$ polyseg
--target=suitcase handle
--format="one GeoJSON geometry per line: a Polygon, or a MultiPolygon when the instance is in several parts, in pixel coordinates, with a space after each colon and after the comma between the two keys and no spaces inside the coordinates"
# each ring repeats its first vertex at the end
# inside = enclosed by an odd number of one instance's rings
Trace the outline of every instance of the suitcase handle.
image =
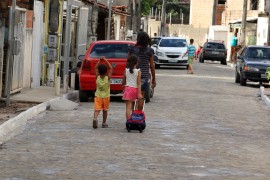
{"type": "Polygon", "coordinates": [[[143,104],[142,111],[144,111],[145,101],[145,99],[143,98],[139,98],[141,99],[137,98],[135,101],[134,108],[135,111],[137,107],[137,110],[139,110],[139,109],[138,105],[139,107],[138,102],[139,100],[143,100],[143,104]]]}

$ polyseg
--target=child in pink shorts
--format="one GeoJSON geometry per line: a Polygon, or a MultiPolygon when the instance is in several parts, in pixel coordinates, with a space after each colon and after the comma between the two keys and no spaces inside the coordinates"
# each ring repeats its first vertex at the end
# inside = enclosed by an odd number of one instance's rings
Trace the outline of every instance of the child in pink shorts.
{"type": "Polygon", "coordinates": [[[123,100],[127,101],[126,102],[126,118],[127,120],[130,116],[132,112],[133,106],[134,108],[134,103],[137,98],[142,98],[141,89],[141,73],[140,69],[137,69],[138,59],[136,56],[132,55],[128,58],[128,60],[127,67],[124,72],[123,78],[123,82],[122,84],[124,88],[124,91],[123,100]]]}

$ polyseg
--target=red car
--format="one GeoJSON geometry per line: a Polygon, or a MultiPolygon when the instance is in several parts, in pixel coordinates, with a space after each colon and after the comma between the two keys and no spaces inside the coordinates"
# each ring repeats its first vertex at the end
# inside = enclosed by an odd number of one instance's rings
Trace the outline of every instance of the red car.
{"type": "Polygon", "coordinates": [[[135,45],[135,42],[129,41],[103,40],[105,41],[97,41],[92,43],[89,48],[85,56],[84,57],[80,71],[80,75],[79,79],[80,83],[79,98],[81,102],[87,102],[89,97],[93,97],[96,89],[96,85],[95,66],[99,59],[103,56],[109,61],[113,68],[113,72],[111,77],[110,86],[111,94],[118,94],[123,92],[122,84],[122,80],[124,71],[126,67],[126,63],[128,54],[128,49],[130,45],[135,45]]]}

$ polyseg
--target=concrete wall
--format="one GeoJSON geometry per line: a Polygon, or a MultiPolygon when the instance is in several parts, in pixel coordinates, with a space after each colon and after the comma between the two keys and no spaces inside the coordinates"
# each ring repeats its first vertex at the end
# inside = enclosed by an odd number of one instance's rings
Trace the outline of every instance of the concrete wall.
{"type": "Polygon", "coordinates": [[[196,28],[208,28],[211,24],[212,26],[213,8],[214,0],[191,0],[190,13],[190,25],[192,25],[196,28]]]}
{"type": "Polygon", "coordinates": [[[265,45],[263,44],[267,43],[268,26],[268,17],[260,17],[258,18],[257,27],[257,43],[255,44],[260,45],[265,45]]]}
{"type": "MultiPolygon", "coordinates": [[[[169,25],[168,23],[167,28],[168,36],[175,36],[187,38],[188,43],[190,38],[193,38],[195,42],[194,43],[196,46],[197,48],[199,45],[203,45],[206,40],[207,35],[208,31],[208,28],[196,27],[195,27],[192,25],[174,24],[169,25]]],[[[148,22],[148,33],[150,37],[153,37],[155,32],[159,35],[160,25],[160,21],[156,21],[153,19],[149,19],[148,22]]]]}
{"type": "Polygon", "coordinates": [[[161,21],[157,21],[154,19],[150,19],[149,17],[148,22],[148,30],[147,32],[151,38],[152,37],[154,36],[154,33],[157,33],[159,37],[160,33],[160,31],[161,21]]]}
{"type": "MultiPolygon", "coordinates": [[[[243,0],[227,0],[226,7],[226,8],[222,15],[222,24],[224,25],[228,25],[230,21],[242,19],[243,9],[243,0]]],[[[247,10],[248,9],[247,17],[258,17],[258,13],[259,14],[264,11],[265,5],[265,0],[261,0],[259,1],[258,10],[250,10],[250,0],[248,0],[247,10]]]]}
{"type": "Polygon", "coordinates": [[[187,39],[187,40],[189,44],[189,39],[193,38],[194,39],[194,43],[196,47],[197,47],[204,44],[206,40],[206,35],[208,32],[208,28],[205,28],[195,27],[192,25],[191,25],[173,24],[171,25],[169,25],[169,31],[168,31],[170,36],[174,36],[183,37],[187,39]]]}
{"type": "Polygon", "coordinates": [[[33,35],[33,31],[28,29],[29,30],[26,30],[25,44],[24,53],[24,63],[23,80],[23,88],[30,88],[31,86],[31,73],[32,59],[33,35]]]}
{"type": "Polygon", "coordinates": [[[5,30],[4,26],[3,21],[2,22],[0,18],[0,98],[2,95],[2,80],[3,70],[3,66],[4,50],[4,36],[5,30]]]}

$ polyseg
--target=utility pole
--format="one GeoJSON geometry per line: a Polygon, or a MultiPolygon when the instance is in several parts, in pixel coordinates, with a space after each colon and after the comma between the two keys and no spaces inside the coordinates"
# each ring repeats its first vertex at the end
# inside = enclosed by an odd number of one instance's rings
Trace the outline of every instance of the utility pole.
{"type": "Polygon", "coordinates": [[[15,22],[16,4],[16,0],[13,0],[12,3],[11,11],[10,16],[11,27],[10,28],[10,35],[9,44],[8,65],[8,74],[7,91],[6,106],[9,106],[10,104],[10,96],[12,84],[13,74],[14,55],[14,44],[15,40],[14,33],[15,22]]]}
{"type": "Polygon", "coordinates": [[[213,14],[212,21],[212,25],[216,25],[216,18],[217,4],[217,0],[214,0],[213,7],[213,14]]]}
{"type": "Polygon", "coordinates": [[[241,45],[245,45],[246,29],[247,12],[247,0],[244,0],[243,5],[243,12],[242,19],[241,30],[240,43],[241,45]]]}
{"type": "Polygon", "coordinates": [[[166,12],[167,0],[163,0],[162,10],[162,14],[161,17],[162,15],[161,20],[161,35],[160,33],[161,36],[166,35],[166,12]]]}
{"type": "Polygon", "coordinates": [[[108,0],[109,15],[108,19],[107,34],[107,38],[105,39],[110,40],[110,36],[111,32],[110,34],[111,28],[110,30],[111,24],[111,18],[112,4],[113,0],[108,0]]]}

